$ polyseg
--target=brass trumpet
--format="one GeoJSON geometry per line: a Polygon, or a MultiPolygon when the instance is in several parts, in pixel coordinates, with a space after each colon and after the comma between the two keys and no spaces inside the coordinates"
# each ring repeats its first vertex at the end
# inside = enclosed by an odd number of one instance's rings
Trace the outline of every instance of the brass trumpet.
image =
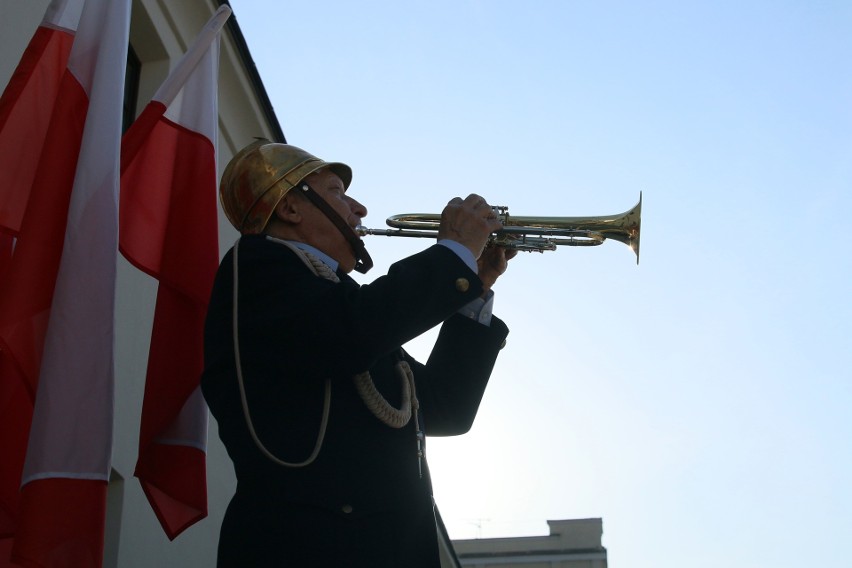
{"type": "MultiPolygon", "coordinates": [[[[575,217],[511,217],[506,206],[492,206],[504,228],[493,235],[488,243],[529,252],[555,251],[558,246],[598,246],[608,239],[616,240],[628,245],[635,254],[637,265],[639,261],[640,230],[642,197],[641,192],[639,202],[630,210],[620,214],[609,216],[575,217]]],[[[386,222],[392,229],[371,229],[360,226],[355,230],[360,236],[373,235],[426,238],[436,238],[440,222],[440,214],[402,214],[389,217],[386,222]]]]}

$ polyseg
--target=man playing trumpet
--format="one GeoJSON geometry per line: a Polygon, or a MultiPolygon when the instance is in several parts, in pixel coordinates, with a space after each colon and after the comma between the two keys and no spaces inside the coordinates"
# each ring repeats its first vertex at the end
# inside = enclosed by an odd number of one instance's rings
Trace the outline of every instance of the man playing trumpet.
{"type": "Polygon", "coordinates": [[[353,174],[346,164],[323,161],[294,146],[259,140],[240,151],[226,167],[220,186],[221,206],[242,237],[223,259],[216,278],[205,328],[205,369],[201,385],[235,469],[239,485],[224,517],[219,545],[219,566],[439,567],[438,533],[428,468],[424,458],[425,436],[461,435],[470,429],[494,364],[509,330],[491,311],[492,287],[515,252],[485,244],[501,224],[486,201],[477,195],[452,199],[442,213],[437,244],[394,264],[386,274],[361,287],[348,275],[352,270],[366,271],[372,263],[355,230],[368,210],[346,192],[353,174]],[[426,364],[417,362],[400,347],[440,323],[442,328],[426,364]]]}

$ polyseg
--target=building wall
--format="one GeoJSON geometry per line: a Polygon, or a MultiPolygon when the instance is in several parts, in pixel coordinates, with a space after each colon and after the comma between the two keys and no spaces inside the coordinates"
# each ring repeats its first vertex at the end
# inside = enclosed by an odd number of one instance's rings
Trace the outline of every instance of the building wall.
{"type": "MultiPolygon", "coordinates": [[[[120,255],[116,299],[116,382],[113,469],[108,502],[105,566],[128,568],[214,566],[220,522],[235,485],[232,466],[218,438],[215,422],[211,420],[208,453],[208,472],[209,516],[170,542],[165,535],[133,474],[136,459],[140,418],[149,343],[157,285],[155,280],[134,269],[120,255]]],[[[213,0],[166,2],[159,0],[133,0],[130,43],[142,63],[137,113],[144,107],[220,3],[213,0]]],[[[220,67],[218,162],[220,175],[231,156],[255,137],[277,138],[281,132],[276,120],[270,120],[264,100],[248,72],[237,43],[227,30],[222,34],[220,67]]],[[[0,87],[4,89],[50,0],[0,0],[0,87]]],[[[237,234],[219,211],[219,257],[236,241],[237,234]]],[[[239,3],[235,1],[234,11],[239,12],[239,3]]]]}

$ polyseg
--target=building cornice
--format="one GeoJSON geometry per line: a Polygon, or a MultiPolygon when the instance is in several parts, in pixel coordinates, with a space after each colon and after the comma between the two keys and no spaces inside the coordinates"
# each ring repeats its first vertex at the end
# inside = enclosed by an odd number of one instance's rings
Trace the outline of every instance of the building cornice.
{"type": "Polygon", "coordinates": [[[286,143],[286,139],[259,73],[254,62],[244,36],[238,23],[236,15],[231,4],[228,0],[217,0],[219,5],[228,5],[232,10],[232,14],[226,23],[226,27],[231,36],[233,43],[238,55],[244,66],[256,94],[265,118],[275,137],[275,142],[286,143]]]}

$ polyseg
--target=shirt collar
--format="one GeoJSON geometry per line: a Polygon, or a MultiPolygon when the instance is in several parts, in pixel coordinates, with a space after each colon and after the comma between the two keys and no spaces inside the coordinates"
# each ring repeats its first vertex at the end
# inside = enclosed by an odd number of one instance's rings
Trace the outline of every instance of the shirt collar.
{"type": "Polygon", "coordinates": [[[296,241],[288,240],[287,242],[295,246],[303,251],[311,254],[318,258],[332,270],[332,271],[337,272],[339,265],[339,263],[325,253],[310,245],[296,241]]]}

